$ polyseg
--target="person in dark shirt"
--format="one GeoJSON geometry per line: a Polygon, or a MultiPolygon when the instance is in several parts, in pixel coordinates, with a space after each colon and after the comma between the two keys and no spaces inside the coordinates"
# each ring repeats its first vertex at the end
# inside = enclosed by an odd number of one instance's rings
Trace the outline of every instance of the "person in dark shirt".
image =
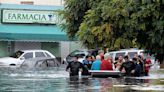
{"type": "Polygon", "coordinates": [[[82,61],[84,62],[82,62],[85,67],[89,70],[90,70],[93,62],[92,57],[91,55],[87,55],[85,60],[82,61]]]}
{"type": "Polygon", "coordinates": [[[143,55],[139,55],[138,58],[139,63],[141,67],[141,75],[144,75],[145,71],[144,66],[144,62],[145,64],[146,58],[145,60],[143,55]]]}
{"type": "Polygon", "coordinates": [[[75,56],[73,59],[73,61],[69,63],[67,67],[66,68],[66,72],[70,67],[70,76],[78,76],[79,72],[81,69],[84,70],[84,68],[83,64],[78,61],[78,56],[75,56]]]}
{"type": "Polygon", "coordinates": [[[134,74],[135,64],[131,61],[129,61],[129,57],[127,56],[124,57],[125,62],[123,62],[120,68],[120,70],[121,72],[124,67],[125,71],[125,75],[128,76],[132,76],[134,74]]]}
{"type": "Polygon", "coordinates": [[[141,76],[142,67],[141,66],[139,59],[133,58],[132,61],[133,61],[135,65],[135,69],[134,76],[137,77],[141,76]]]}

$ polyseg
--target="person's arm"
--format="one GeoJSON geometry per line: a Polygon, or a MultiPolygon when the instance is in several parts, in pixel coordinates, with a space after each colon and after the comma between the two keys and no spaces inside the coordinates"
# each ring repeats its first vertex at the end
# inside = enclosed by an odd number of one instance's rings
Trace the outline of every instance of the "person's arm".
{"type": "Polygon", "coordinates": [[[119,70],[122,71],[122,70],[124,66],[123,67],[124,64],[125,63],[121,64],[119,70]]]}
{"type": "Polygon", "coordinates": [[[132,63],[132,68],[131,73],[134,74],[136,69],[135,70],[136,67],[135,62],[134,64],[131,60],[130,62],[132,63]]]}
{"type": "Polygon", "coordinates": [[[94,67],[92,62],[91,69],[92,70],[93,70],[93,66],[94,67]]]}
{"type": "Polygon", "coordinates": [[[81,62],[80,64],[80,68],[81,67],[83,71],[85,67],[85,64],[84,66],[81,62]]]}
{"type": "Polygon", "coordinates": [[[68,66],[66,68],[66,72],[70,67],[70,63],[72,62],[68,63],[68,66]]]}

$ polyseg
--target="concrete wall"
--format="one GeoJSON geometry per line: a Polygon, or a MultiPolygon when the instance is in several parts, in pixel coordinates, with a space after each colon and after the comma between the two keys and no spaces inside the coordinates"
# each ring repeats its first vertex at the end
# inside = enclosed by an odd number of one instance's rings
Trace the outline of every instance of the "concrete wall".
{"type": "Polygon", "coordinates": [[[41,49],[41,43],[39,42],[15,42],[15,44],[14,48],[15,46],[14,51],[22,50],[35,49],[41,49]]]}
{"type": "Polygon", "coordinates": [[[41,45],[41,49],[47,50],[51,52],[51,53],[57,57],[61,57],[60,44],[59,42],[42,42],[41,45]]]}
{"type": "Polygon", "coordinates": [[[7,42],[0,41],[0,58],[8,55],[9,53],[7,47],[7,42]]]}
{"type": "Polygon", "coordinates": [[[63,60],[70,52],[70,42],[61,42],[61,56],[62,62],[63,60]]]}
{"type": "Polygon", "coordinates": [[[21,4],[22,1],[33,1],[34,3],[34,5],[63,5],[64,4],[64,0],[0,0],[0,3],[13,4],[21,4]]]}

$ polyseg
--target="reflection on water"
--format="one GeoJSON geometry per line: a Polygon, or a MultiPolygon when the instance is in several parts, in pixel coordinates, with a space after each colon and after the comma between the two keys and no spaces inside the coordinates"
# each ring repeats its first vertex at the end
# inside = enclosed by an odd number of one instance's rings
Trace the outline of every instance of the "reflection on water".
{"type": "Polygon", "coordinates": [[[61,69],[51,69],[42,71],[38,71],[32,70],[34,71],[28,71],[12,69],[6,69],[0,70],[0,92],[6,91],[19,92],[143,92],[159,92],[159,91],[163,92],[164,90],[164,70],[152,71],[150,75],[151,76],[143,77],[131,77],[111,78],[93,78],[89,76],[81,77],[80,78],[76,77],[71,77],[70,79],[68,72],[64,72],[64,67],[59,68],[61,69]]]}

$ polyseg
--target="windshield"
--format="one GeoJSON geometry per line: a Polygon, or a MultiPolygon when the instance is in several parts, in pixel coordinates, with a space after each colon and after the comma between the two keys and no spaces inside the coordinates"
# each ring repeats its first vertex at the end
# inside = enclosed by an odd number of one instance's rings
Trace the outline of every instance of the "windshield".
{"type": "Polygon", "coordinates": [[[18,58],[25,52],[19,51],[16,52],[12,55],[9,57],[18,58]]]}
{"type": "Polygon", "coordinates": [[[128,52],[129,58],[132,59],[135,55],[136,54],[138,53],[136,52],[128,52]]]}
{"type": "Polygon", "coordinates": [[[74,50],[76,51],[74,51],[68,55],[71,57],[73,57],[77,55],[80,56],[85,56],[85,55],[84,51],[74,50]]]}

